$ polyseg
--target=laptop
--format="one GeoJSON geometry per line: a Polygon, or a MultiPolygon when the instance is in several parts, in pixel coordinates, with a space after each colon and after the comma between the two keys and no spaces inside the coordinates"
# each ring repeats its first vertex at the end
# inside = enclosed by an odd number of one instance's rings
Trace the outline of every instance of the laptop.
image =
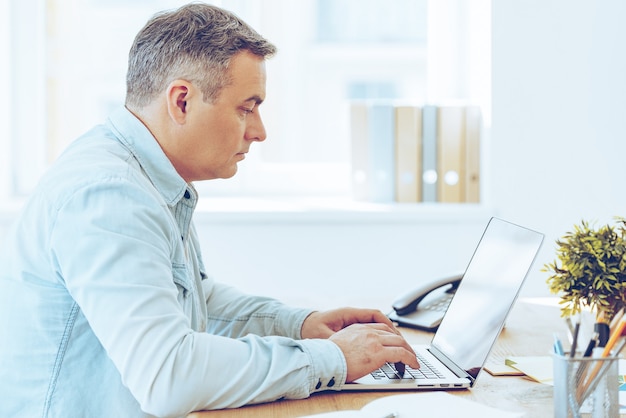
{"type": "Polygon", "coordinates": [[[397,373],[393,364],[387,364],[378,370],[344,386],[344,390],[455,389],[473,387],[516,299],[543,241],[543,234],[514,224],[498,218],[491,218],[465,271],[458,288],[430,344],[413,346],[421,366],[418,370],[407,367],[403,377],[397,373]]]}

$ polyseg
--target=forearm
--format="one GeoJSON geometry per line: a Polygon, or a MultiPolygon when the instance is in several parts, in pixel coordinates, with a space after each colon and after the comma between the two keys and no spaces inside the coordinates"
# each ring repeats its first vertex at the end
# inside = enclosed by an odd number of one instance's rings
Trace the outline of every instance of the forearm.
{"type": "Polygon", "coordinates": [[[262,336],[283,336],[300,340],[302,325],[312,310],[289,307],[274,299],[247,295],[229,286],[214,282],[210,278],[203,281],[204,289],[207,296],[207,307],[208,315],[207,332],[214,334],[235,338],[251,334],[262,336]]]}
{"type": "Polygon", "coordinates": [[[172,407],[172,402],[180,406],[180,413],[195,410],[230,408],[244,405],[271,401],[282,398],[291,399],[305,398],[317,390],[339,389],[347,377],[345,363],[340,350],[332,342],[325,340],[314,340],[296,341],[282,337],[259,337],[252,334],[239,340],[196,333],[180,344],[180,355],[168,359],[164,364],[161,372],[163,379],[157,378],[151,388],[144,403],[156,405],[154,411],[160,411],[172,407]]]}

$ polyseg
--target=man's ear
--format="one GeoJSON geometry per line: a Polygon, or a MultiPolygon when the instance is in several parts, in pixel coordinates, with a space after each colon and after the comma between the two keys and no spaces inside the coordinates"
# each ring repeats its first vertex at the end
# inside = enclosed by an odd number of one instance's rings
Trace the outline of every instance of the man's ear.
{"type": "Polygon", "coordinates": [[[191,84],[184,80],[175,80],[168,85],[167,94],[167,108],[169,116],[178,124],[184,124],[187,116],[188,108],[188,100],[190,96],[192,88],[191,84]]]}

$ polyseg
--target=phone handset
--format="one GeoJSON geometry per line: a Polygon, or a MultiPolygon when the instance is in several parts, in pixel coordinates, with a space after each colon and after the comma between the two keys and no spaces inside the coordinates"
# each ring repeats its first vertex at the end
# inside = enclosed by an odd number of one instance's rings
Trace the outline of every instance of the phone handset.
{"type": "Polygon", "coordinates": [[[463,277],[462,273],[447,276],[427,283],[418,287],[396,299],[392,304],[393,310],[389,315],[390,319],[399,323],[399,324],[428,330],[433,330],[437,328],[444,314],[451,297],[458,287],[463,277]]]}

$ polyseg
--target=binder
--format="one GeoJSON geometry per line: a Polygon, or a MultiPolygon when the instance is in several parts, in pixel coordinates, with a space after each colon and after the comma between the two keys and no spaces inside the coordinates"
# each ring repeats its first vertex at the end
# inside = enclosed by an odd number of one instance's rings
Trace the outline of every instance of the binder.
{"type": "Polygon", "coordinates": [[[396,186],[395,191],[396,201],[402,203],[413,203],[421,201],[422,178],[421,174],[422,156],[422,107],[405,105],[407,106],[396,106],[395,111],[395,174],[396,186]]]}
{"type": "Polygon", "coordinates": [[[460,203],[464,201],[465,183],[465,111],[463,106],[449,105],[439,107],[437,121],[437,170],[438,178],[437,187],[438,201],[444,203],[460,203]]]}
{"type": "Polygon", "coordinates": [[[369,148],[368,153],[369,167],[369,171],[371,179],[370,184],[370,201],[375,202],[393,202],[395,198],[395,117],[394,106],[390,103],[375,102],[370,105],[368,113],[368,136],[369,148]]]}
{"type": "Polygon", "coordinates": [[[373,202],[402,202],[480,203],[480,154],[482,118],[479,106],[455,105],[399,105],[389,101],[361,101],[352,103],[350,108],[352,161],[352,180],[353,196],[355,200],[373,202]]]}
{"type": "Polygon", "coordinates": [[[468,106],[465,110],[465,185],[464,201],[467,203],[480,203],[480,149],[482,121],[481,110],[479,106],[468,106]]]}
{"type": "Polygon", "coordinates": [[[370,192],[369,157],[368,130],[368,105],[364,102],[355,102],[351,104],[350,111],[351,141],[351,157],[352,191],[353,199],[360,201],[368,201],[370,192]]]}
{"type": "Polygon", "coordinates": [[[437,108],[432,105],[424,105],[422,111],[422,195],[422,202],[437,202],[437,183],[438,179],[437,164],[437,108]]]}

